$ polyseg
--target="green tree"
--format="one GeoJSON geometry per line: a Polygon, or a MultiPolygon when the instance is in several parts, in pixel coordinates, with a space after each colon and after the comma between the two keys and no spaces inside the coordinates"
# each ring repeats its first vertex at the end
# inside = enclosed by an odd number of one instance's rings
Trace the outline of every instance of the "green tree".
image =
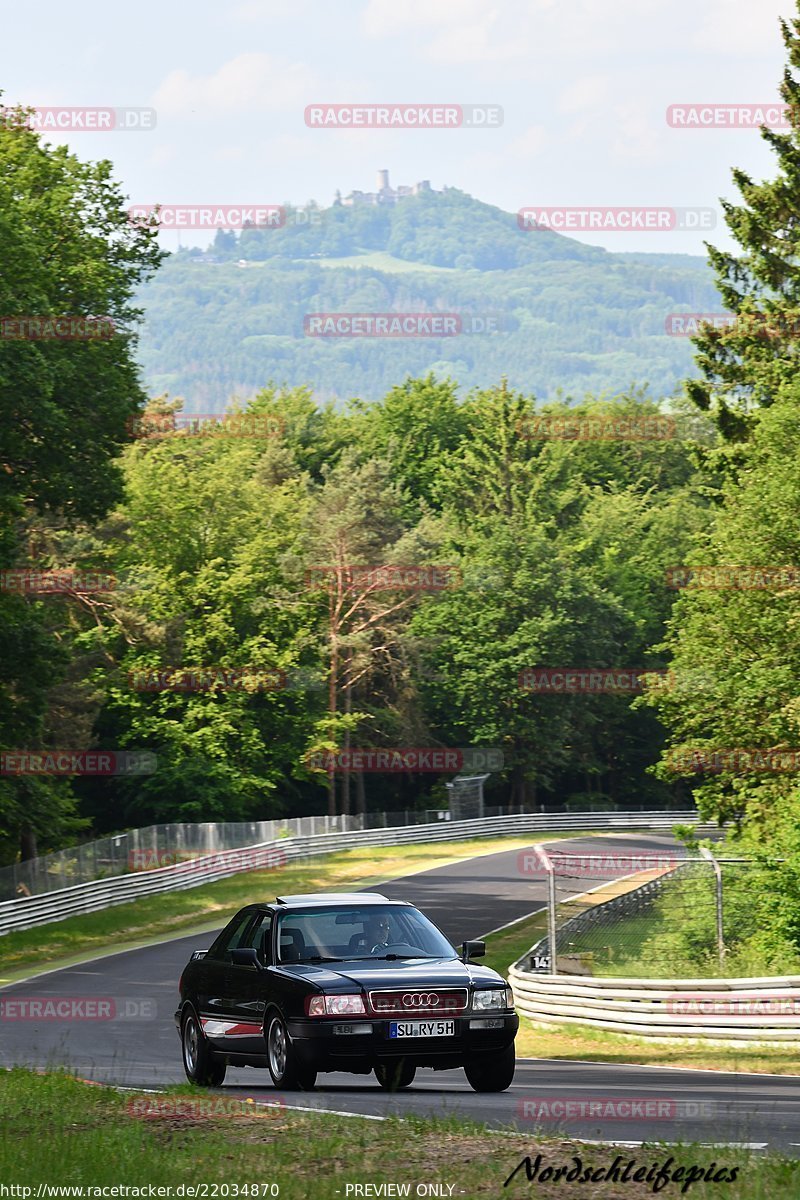
{"type": "MultiPolygon", "coordinates": [[[[300,595],[292,605],[283,604],[287,572],[302,552],[303,524],[309,501],[308,479],[288,449],[275,442],[180,430],[163,438],[145,439],[129,450],[126,462],[127,497],[117,516],[118,568],[127,585],[117,600],[116,619],[107,623],[106,644],[113,667],[98,674],[108,696],[98,726],[115,732],[121,743],[154,751],[159,770],[122,788],[124,814],[127,821],[241,819],[274,815],[292,802],[290,781],[305,746],[315,693],[300,685],[302,667],[315,664],[313,635],[308,626],[312,600],[300,595]],[[195,692],[172,689],[141,691],[149,672],[185,669],[248,671],[242,685],[232,689],[222,684],[195,692]]],[[[96,816],[107,824],[117,791],[97,791],[92,802],[96,816]]]]}
{"type": "MultiPolygon", "coordinates": [[[[34,521],[55,518],[66,523],[99,519],[122,492],[116,460],[126,436],[126,424],[144,399],[134,359],[135,325],[140,312],[131,301],[136,288],[157,266],[161,256],[152,233],[129,223],[121,190],[113,180],[110,163],[84,164],[63,147],[50,147],[24,125],[25,114],[18,109],[0,123],[0,309],[4,323],[0,355],[0,569],[31,566],[24,540],[34,521]],[[56,339],[41,335],[41,321],[64,317],[101,318],[114,336],[56,339]]],[[[56,631],[55,604],[1,593],[0,604],[4,665],[0,679],[0,736],[7,747],[35,747],[59,727],[53,690],[67,671],[72,632],[56,631]]],[[[70,788],[61,781],[6,777],[0,789],[0,836],[7,846],[18,839],[23,857],[36,853],[38,835],[50,846],[74,827],[70,788]]]]}
{"type": "MultiPolygon", "coordinates": [[[[541,436],[541,412],[549,421],[618,422],[653,419],[659,408],[634,396],[572,408],[553,406],[538,411],[532,401],[504,387],[471,396],[464,409],[471,434],[442,468],[439,490],[444,505],[441,538],[445,560],[451,552],[462,568],[465,586],[422,608],[411,623],[423,655],[422,687],[434,732],[463,744],[485,739],[503,748],[514,802],[574,790],[611,793],[615,799],[640,798],[645,767],[656,759],[662,733],[650,715],[632,710],[629,697],[531,694],[518,687],[519,673],[536,666],[654,668],[662,665],[649,648],[662,634],[671,599],[664,582],[666,568],[687,553],[693,531],[703,527],[706,502],[699,493],[691,449],[672,439],[651,442],[566,440],[541,436]]],[[[666,789],[650,786],[647,790],[658,801],[666,798],[666,789]]]]}
{"type": "Polygon", "coordinates": [[[403,495],[403,511],[410,520],[418,519],[424,510],[438,507],[437,486],[444,464],[461,446],[468,431],[468,421],[465,409],[458,401],[456,384],[449,380],[438,380],[431,373],[423,378],[409,379],[392,389],[378,405],[362,405],[356,410],[368,415],[359,428],[359,445],[363,452],[388,459],[392,475],[403,495]]]}
{"type": "MultiPolygon", "coordinates": [[[[796,748],[800,743],[800,604],[797,577],[800,554],[800,478],[796,469],[800,442],[800,389],[796,383],[783,388],[771,407],[761,412],[739,479],[726,484],[721,509],[707,535],[699,540],[689,562],[719,567],[721,587],[690,586],[678,597],[662,648],[670,654],[677,687],[655,693],[651,699],[670,732],[670,756],[661,769],[696,750],[796,748]],[[726,580],[731,568],[743,568],[739,583],[726,580]]],[[[683,775],[697,783],[695,794],[702,811],[710,818],[733,819],[769,836],[775,800],[797,791],[797,774],[774,774],[769,771],[740,772],[734,765],[715,774],[694,774],[688,760],[683,775]]]]}
{"type": "Polygon", "coordinates": [[[686,383],[688,394],[698,407],[712,414],[723,437],[734,442],[746,439],[753,428],[753,412],[774,402],[782,385],[794,378],[800,337],[800,276],[796,267],[800,250],[800,194],[797,186],[800,162],[800,20],[780,21],[788,59],[779,91],[788,108],[791,129],[785,133],[762,126],[761,135],[776,155],[778,171],[774,179],[757,183],[742,169],[732,173],[743,203],[722,202],[727,226],[742,251],[737,254],[706,245],[725,308],[737,317],[731,325],[718,327],[708,323],[694,340],[703,377],[686,383]]]}
{"type": "MultiPolygon", "coordinates": [[[[319,613],[324,623],[328,671],[328,712],[320,725],[316,748],[349,750],[352,729],[368,723],[367,737],[371,741],[386,735],[386,723],[381,714],[379,678],[388,684],[389,699],[399,691],[404,678],[403,629],[416,595],[383,580],[380,569],[390,565],[409,565],[407,527],[402,517],[400,491],[390,480],[387,462],[373,457],[360,462],[356,450],[348,450],[327,473],[310,515],[308,581],[319,588],[319,613]],[[361,711],[360,696],[371,692],[370,712],[361,711]],[[354,712],[354,696],[359,708],[354,712]]],[[[343,812],[350,811],[350,771],[345,769],[341,790],[343,812]]],[[[336,813],[336,777],[328,772],[328,812],[336,813]]],[[[363,807],[363,779],[357,777],[358,807],[363,807]]],[[[416,565],[412,550],[410,565],[416,565]]]]}

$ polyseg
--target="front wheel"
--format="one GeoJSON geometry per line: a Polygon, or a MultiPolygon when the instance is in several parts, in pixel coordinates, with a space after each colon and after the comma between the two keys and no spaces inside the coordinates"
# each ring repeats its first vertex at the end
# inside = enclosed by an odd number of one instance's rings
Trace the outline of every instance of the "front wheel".
{"type": "Polygon", "coordinates": [[[267,1039],[268,1067],[273,1082],[276,1087],[289,1091],[296,1090],[310,1091],[316,1086],[316,1070],[306,1067],[298,1061],[297,1053],[291,1042],[283,1019],[275,1014],[268,1024],[267,1039]]]}
{"type": "Polygon", "coordinates": [[[376,1065],[374,1069],[377,1081],[383,1089],[392,1092],[406,1088],[413,1082],[416,1072],[416,1067],[404,1060],[394,1063],[383,1063],[376,1065]]]}
{"type": "Polygon", "coordinates": [[[515,1071],[515,1057],[514,1042],[510,1046],[496,1056],[483,1060],[478,1060],[465,1065],[465,1072],[472,1089],[477,1092],[500,1092],[506,1090],[512,1083],[515,1071]]]}
{"type": "Polygon", "coordinates": [[[182,1028],[182,1050],[185,1073],[190,1082],[198,1086],[217,1087],[224,1082],[226,1071],[226,1064],[214,1055],[209,1046],[194,1010],[189,1009],[184,1018],[182,1028]]]}

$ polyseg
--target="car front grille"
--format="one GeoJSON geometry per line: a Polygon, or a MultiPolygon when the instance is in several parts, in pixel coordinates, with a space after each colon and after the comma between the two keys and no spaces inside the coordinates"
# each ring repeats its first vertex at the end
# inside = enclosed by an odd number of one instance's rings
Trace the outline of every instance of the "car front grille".
{"type": "Polygon", "coordinates": [[[419,1015],[454,1016],[466,1011],[468,1000],[467,989],[407,988],[375,991],[369,992],[369,1002],[373,1013],[382,1016],[398,1016],[413,1017],[419,1015]]]}

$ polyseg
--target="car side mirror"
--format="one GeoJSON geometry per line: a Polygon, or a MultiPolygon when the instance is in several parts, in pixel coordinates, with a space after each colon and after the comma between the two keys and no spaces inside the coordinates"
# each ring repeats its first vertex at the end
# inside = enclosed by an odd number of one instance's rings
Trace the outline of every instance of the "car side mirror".
{"type": "Polygon", "coordinates": [[[256,950],[251,947],[234,948],[231,952],[231,961],[233,965],[251,966],[261,970],[261,965],[256,950]]]}
{"type": "Polygon", "coordinates": [[[481,940],[469,940],[463,942],[461,947],[462,957],[462,961],[466,963],[472,958],[484,957],[486,952],[485,941],[481,940]]]}

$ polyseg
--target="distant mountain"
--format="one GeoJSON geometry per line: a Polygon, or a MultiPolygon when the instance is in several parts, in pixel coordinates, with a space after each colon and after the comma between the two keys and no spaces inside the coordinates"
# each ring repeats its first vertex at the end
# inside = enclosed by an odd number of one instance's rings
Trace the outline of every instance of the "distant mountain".
{"type": "Polygon", "coordinates": [[[219,232],[209,252],[183,250],[171,256],[139,296],[147,314],[139,352],[149,390],[185,396],[188,411],[220,410],[233,393],[245,397],[268,382],[311,385],[320,398],[379,397],[407,375],[434,371],[454,377],[464,388],[494,384],[504,374],[512,385],[545,399],[559,391],[578,400],[588,393],[611,392],[648,382],[654,395],[670,395],[693,368],[690,342],[665,333],[665,321],[672,312],[718,312],[722,306],[705,259],[686,255],[613,253],[546,230],[521,231],[515,216],[451,188],[441,193],[423,192],[391,206],[346,205],[298,210],[287,205],[285,226],[219,232]],[[455,313],[454,337],[367,337],[309,336],[309,314],[345,312],[362,314],[455,313]]]}

